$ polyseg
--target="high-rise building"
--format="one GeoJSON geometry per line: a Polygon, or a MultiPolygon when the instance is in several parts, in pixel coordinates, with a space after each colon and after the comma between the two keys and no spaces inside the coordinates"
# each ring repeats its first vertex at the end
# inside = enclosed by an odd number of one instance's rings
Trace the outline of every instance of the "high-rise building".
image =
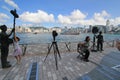
{"type": "Polygon", "coordinates": [[[110,21],[108,19],[106,22],[106,27],[108,33],[111,29],[110,25],[110,21]]]}

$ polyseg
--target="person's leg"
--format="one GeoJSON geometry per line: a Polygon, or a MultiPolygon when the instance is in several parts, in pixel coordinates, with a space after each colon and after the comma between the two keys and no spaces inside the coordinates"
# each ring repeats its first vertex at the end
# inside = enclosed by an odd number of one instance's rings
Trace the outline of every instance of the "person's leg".
{"type": "Polygon", "coordinates": [[[99,52],[99,42],[97,40],[97,49],[99,52]]]}
{"type": "Polygon", "coordinates": [[[20,64],[21,62],[21,55],[18,55],[19,61],[20,64]]]}
{"type": "Polygon", "coordinates": [[[85,56],[84,60],[87,61],[89,61],[88,58],[90,54],[89,50],[86,50],[85,52],[85,56]]]}
{"type": "Polygon", "coordinates": [[[9,63],[8,59],[7,61],[9,51],[9,47],[7,47],[6,50],[6,62],[9,63]]]}
{"type": "Polygon", "coordinates": [[[2,47],[1,50],[1,58],[2,68],[7,68],[11,67],[11,65],[7,63],[7,48],[6,47],[2,47]]]}
{"type": "Polygon", "coordinates": [[[6,65],[6,60],[5,62],[6,58],[6,55],[3,53],[5,53],[5,49],[3,48],[1,48],[1,63],[2,67],[5,67],[6,65]]]}
{"type": "Polygon", "coordinates": [[[19,63],[19,57],[17,56],[15,56],[17,63],[18,65],[19,63]]]}
{"type": "Polygon", "coordinates": [[[102,48],[103,46],[101,41],[99,47],[100,45],[100,51],[102,51],[104,49],[102,48]]]}
{"type": "Polygon", "coordinates": [[[85,60],[86,59],[88,59],[90,53],[89,50],[86,50],[85,60]]]}
{"type": "Polygon", "coordinates": [[[101,42],[101,49],[103,52],[103,42],[101,42]]]}

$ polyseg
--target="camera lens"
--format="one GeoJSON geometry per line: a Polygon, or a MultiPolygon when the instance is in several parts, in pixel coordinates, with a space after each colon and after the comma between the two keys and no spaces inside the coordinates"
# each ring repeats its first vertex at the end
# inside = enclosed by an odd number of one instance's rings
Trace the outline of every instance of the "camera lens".
{"type": "Polygon", "coordinates": [[[92,30],[93,35],[94,34],[98,33],[98,28],[97,27],[93,27],[92,30]]]}

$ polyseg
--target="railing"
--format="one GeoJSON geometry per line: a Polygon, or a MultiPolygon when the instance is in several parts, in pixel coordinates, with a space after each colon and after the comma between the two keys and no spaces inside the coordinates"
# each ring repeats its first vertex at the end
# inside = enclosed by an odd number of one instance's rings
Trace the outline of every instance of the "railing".
{"type": "MultiPolygon", "coordinates": [[[[47,53],[50,47],[51,43],[40,43],[38,44],[20,44],[21,47],[23,52],[23,57],[26,53],[29,54],[38,54],[36,55],[40,54],[44,54],[43,55],[47,53]]],[[[78,41],[80,42],[57,42],[59,51],[60,51],[60,53],[70,52],[77,51],[77,44],[82,41],[78,41]]],[[[116,43],[116,40],[113,40],[109,41],[104,41],[103,45],[104,43],[103,47],[104,45],[104,48],[111,47],[115,47],[116,43]]],[[[93,44],[91,40],[90,44],[92,47],[93,44]]],[[[51,50],[51,53],[53,53],[53,50],[51,50]]],[[[96,45],[98,44],[96,43],[95,43],[96,45]]],[[[13,48],[12,46],[11,48],[13,48]]]]}

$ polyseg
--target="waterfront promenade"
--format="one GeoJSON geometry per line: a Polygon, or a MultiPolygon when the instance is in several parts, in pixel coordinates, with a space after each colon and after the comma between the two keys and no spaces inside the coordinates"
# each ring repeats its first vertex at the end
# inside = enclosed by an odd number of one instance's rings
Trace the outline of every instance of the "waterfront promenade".
{"type": "Polygon", "coordinates": [[[80,59],[76,58],[78,56],[77,47],[77,43],[67,43],[70,50],[70,51],[67,49],[65,44],[63,43],[58,44],[59,49],[61,56],[62,60],[58,58],[58,70],[56,70],[55,62],[53,52],[53,50],[50,51],[52,52],[48,56],[45,62],[44,61],[48,48],[49,45],[50,47],[50,44],[43,44],[27,45],[27,49],[25,54],[22,58],[22,60],[21,64],[16,64],[16,60],[15,59],[12,55],[12,46],[10,46],[10,53],[8,59],[12,65],[12,67],[7,69],[2,69],[1,66],[1,62],[0,65],[0,80],[27,80],[29,71],[30,70],[30,66],[33,62],[37,62],[38,66],[38,80],[120,80],[120,51],[117,50],[114,46],[110,46],[109,44],[104,45],[104,51],[102,52],[91,52],[90,55],[89,60],[91,61],[87,62],[81,61],[80,59]],[[69,45],[70,44],[72,45],[69,45]]]}

